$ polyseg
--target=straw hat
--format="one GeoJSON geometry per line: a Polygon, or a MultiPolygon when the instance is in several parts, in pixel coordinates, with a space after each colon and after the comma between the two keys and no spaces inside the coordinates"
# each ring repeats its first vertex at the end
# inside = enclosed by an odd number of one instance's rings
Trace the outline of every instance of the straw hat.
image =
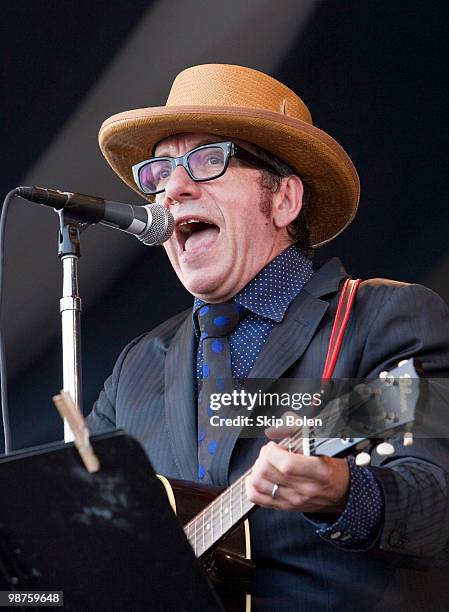
{"type": "Polygon", "coordinates": [[[176,77],[165,106],[145,108],[123,112],[110,117],[102,124],[99,134],[99,143],[103,154],[114,171],[133,189],[141,195],[133,180],[131,166],[152,156],[154,147],[160,140],[177,133],[191,132],[212,133],[227,138],[238,138],[255,144],[272,153],[292,167],[311,189],[310,215],[310,230],[311,242],[315,247],[329,241],[345,229],[355,216],[359,199],[359,179],[351,160],[341,146],[329,135],[313,126],[311,116],[306,106],[294,92],[270,76],[255,70],[233,65],[207,64],[187,68],[176,77]]]}

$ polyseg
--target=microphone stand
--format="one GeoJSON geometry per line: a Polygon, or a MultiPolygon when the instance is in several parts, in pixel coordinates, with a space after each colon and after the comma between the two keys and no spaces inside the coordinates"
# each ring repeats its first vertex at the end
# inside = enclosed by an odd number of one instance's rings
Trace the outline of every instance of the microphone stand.
{"type": "MultiPolygon", "coordinates": [[[[80,325],[81,313],[81,300],[79,295],[77,261],[81,257],[80,246],[80,234],[87,226],[86,222],[82,223],[74,218],[67,209],[56,210],[60,219],[59,242],[58,255],[62,262],[63,268],[63,292],[60,302],[60,308],[62,327],[63,368],[63,390],[69,392],[77,410],[82,413],[82,375],[81,352],[81,329],[80,325]]],[[[64,418],[64,441],[68,442],[75,439],[67,420],[64,418]]]]}

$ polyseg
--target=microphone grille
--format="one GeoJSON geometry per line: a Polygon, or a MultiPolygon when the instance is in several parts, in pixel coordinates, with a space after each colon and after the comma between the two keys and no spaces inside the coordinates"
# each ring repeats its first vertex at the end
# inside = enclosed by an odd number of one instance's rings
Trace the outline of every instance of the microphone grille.
{"type": "Polygon", "coordinates": [[[138,239],[148,246],[160,245],[170,238],[174,230],[175,222],[173,216],[170,211],[160,204],[151,204],[145,206],[150,216],[148,224],[148,229],[138,236],[138,239]]]}

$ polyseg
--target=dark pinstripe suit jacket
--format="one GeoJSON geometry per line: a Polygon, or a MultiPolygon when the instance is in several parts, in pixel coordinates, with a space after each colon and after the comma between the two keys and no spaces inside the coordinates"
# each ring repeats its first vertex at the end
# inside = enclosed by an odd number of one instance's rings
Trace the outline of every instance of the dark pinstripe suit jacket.
{"type": "MultiPolygon", "coordinates": [[[[408,610],[449,609],[449,571],[433,563],[448,536],[448,488],[449,454],[445,442],[420,440],[410,449],[399,448],[394,460],[374,467],[385,494],[385,518],[376,544],[367,551],[346,551],[316,536],[314,526],[300,514],[258,509],[250,519],[253,554],[257,564],[256,593],[256,610],[303,610],[307,611],[342,610],[408,610]]],[[[100,432],[115,426],[125,429],[139,439],[145,448],[156,471],[177,478],[195,481],[197,472],[196,413],[193,387],[196,351],[190,310],[172,318],[151,332],[132,341],[123,351],[88,420],[91,431],[100,432]]],[[[425,287],[372,278],[361,284],[336,368],[334,377],[376,377],[380,371],[394,368],[399,360],[412,356],[420,358],[428,375],[447,376],[449,371],[449,312],[442,300],[425,287]]],[[[338,289],[346,274],[339,261],[333,259],[320,268],[290,306],[282,323],[273,329],[250,374],[254,378],[317,378],[322,370],[338,298],[338,289]]],[[[215,484],[225,485],[233,481],[256,460],[262,440],[237,439],[231,431],[220,444],[211,467],[215,484]]]]}

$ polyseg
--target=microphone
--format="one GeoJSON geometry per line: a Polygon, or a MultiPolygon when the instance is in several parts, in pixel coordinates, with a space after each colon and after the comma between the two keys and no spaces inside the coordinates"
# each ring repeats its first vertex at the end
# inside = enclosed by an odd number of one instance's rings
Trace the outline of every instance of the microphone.
{"type": "Polygon", "coordinates": [[[174,219],[170,211],[160,204],[151,204],[140,206],[105,200],[99,197],[95,197],[78,193],[65,192],[33,186],[21,186],[16,189],[16,195],[35,203],[51,207],[58,211],[63,209],[68,211],[76,221],[90,223],[100,223],[126,232],[134,235],[147,246],[159,245],[169,239],[174,230],[174,219]]]}

